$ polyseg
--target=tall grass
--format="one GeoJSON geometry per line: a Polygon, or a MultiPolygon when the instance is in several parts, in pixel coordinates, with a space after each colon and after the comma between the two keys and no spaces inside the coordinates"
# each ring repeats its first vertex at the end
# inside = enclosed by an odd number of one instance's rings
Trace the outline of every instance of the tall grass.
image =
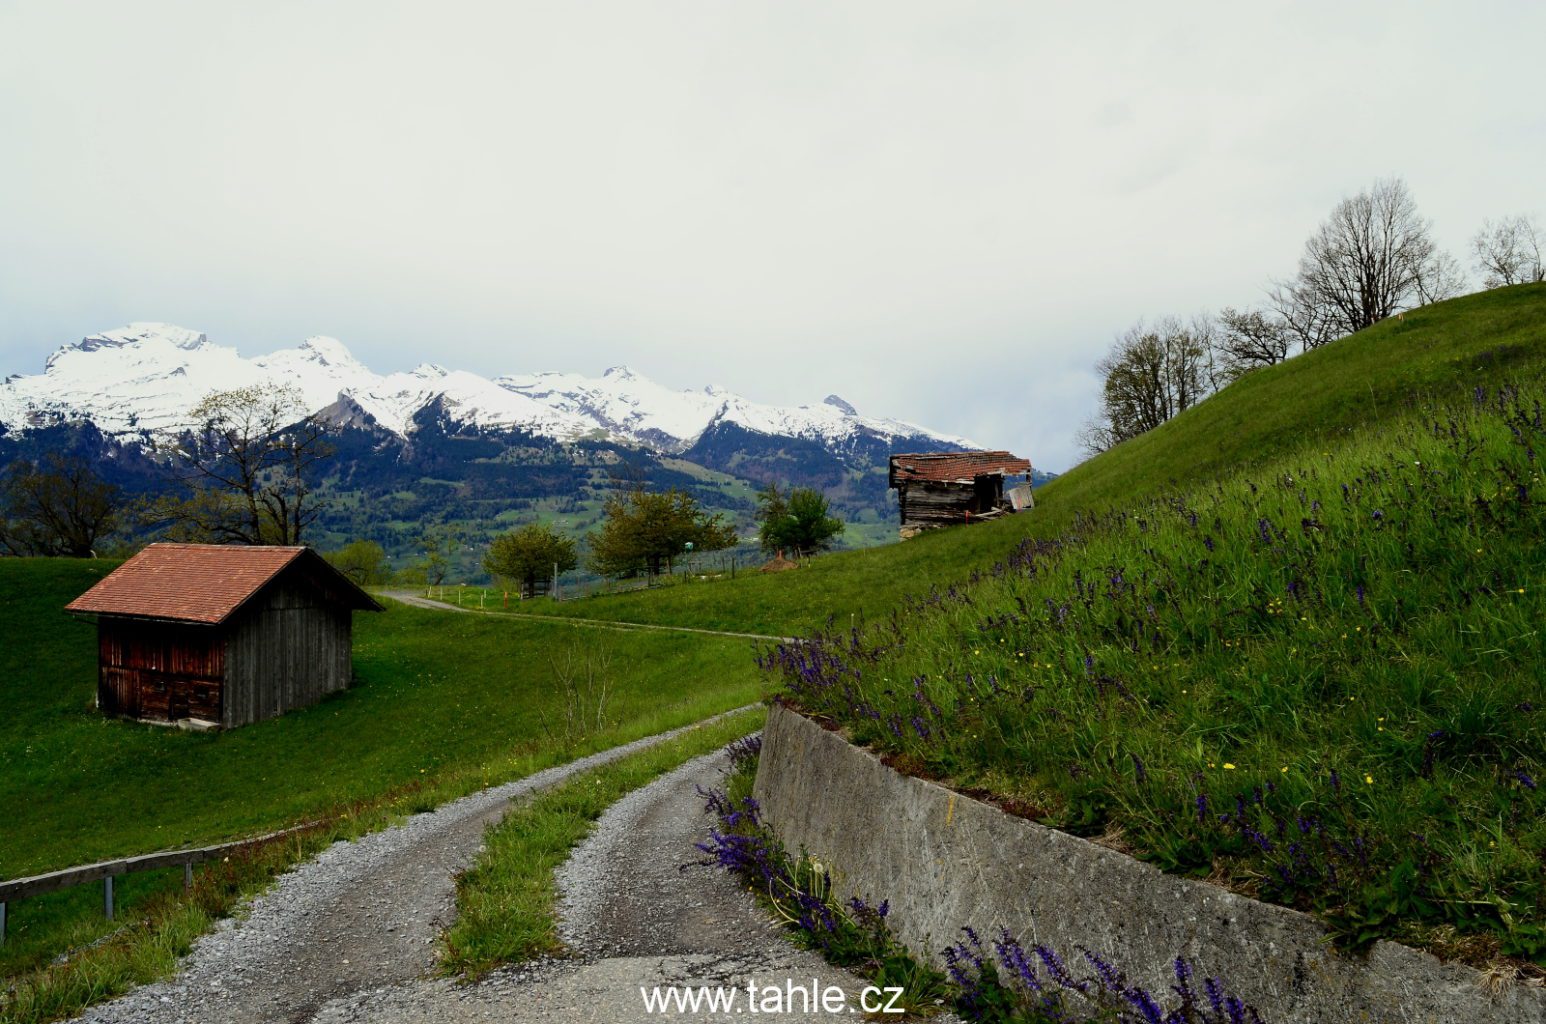
{"type": "Polygon", "coordinates": [[[915,601],[883,623],[771,650],[763,662],[783,679],[788,700],[839,722],[913,771],[982,789],[1018,813],[1131,851],[1168,869],[1222,880],[1239,890],[1322,914],[1353,947],[1389,936],[1476,961],[1503,954],[1546,963],[1546,816],[1538,781],[1546,754],[1546,687],[1538,672],[1546,650],[1546,494],[1539,465],[1546,449],[1541,392],[1477,389],[1464,407],[1429,409],[1343,443],[1123,511],[1078,519],[1059,540],[1027,540],[990,569],[915,601]]]}

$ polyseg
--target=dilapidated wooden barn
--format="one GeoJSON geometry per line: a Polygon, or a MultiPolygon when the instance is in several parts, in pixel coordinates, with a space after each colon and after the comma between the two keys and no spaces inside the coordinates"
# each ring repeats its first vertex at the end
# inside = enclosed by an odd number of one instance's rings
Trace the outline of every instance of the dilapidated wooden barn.
{"type": "Polygon", "coordinates": [[[158,543],[147,547],[66,607],[68,612],[97,618],[99,654],[98,707],[104,714],[150,721],[230,728],[277,716],[347,687],[352,677],[352,611],[382,609],[377,602],[308,547],[259,547],[158,543]]]}
{"type": "Polygon", "coordinates": [[[889,485],[898,491],[901,536],[910,537],[924,529],[982,521],[1033,506],[1030,481],[1031,463],[1004,450],[893,454],[889,462],[889,485]],[[1028,479],[1014,488],[1006,490],[1006,478],[1023,475],[1028,479]]]}

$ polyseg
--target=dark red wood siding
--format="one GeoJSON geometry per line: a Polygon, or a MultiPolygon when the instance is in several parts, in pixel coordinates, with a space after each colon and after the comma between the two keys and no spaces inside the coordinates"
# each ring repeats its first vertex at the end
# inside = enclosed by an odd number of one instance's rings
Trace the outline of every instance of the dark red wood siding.
{"type": "Polygon", "coordinates": [[[195,719],[215,723],[221,722],[226,650],[224,631],[217,627],[144,622],[103,616],[99,621],[99,706],[104,713],[161,721],[195,719]]]}

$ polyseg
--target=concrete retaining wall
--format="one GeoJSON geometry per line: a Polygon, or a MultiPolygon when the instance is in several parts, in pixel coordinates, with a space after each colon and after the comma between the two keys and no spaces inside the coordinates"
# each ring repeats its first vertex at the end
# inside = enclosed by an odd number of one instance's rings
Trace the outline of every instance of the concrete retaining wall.
{"type": "Polygon", "coordinates": [[[790,851],[804,850],[832,868],[842,894],[890,900],[892,927],[915,954],[939,963],[939,952],[969,924],[986,938],[1007,927],[1025,943],[1043,942],[1075,960],[1079,944],[1110,957],[1133,980],[1157,992],[1169,992],[1171,963],[1178,954],[1255,1005],[1269,1024],[1334,1024],[1357,1022],[1541,1024],[1546,1021],[1546,990],[1509,983],[1490,994],[1479,972],[1394,943],[1378,942],[1365,958],[1339,955],[1330,948],[1325,928],[1306,914],[1254,901],[1206,883],[1171,876],[1126,855],[1019,818],[929,782],[900,775],[867,751],[789,711],[775,706],[768,720],[755,791],[767,821],[790,851]]]}

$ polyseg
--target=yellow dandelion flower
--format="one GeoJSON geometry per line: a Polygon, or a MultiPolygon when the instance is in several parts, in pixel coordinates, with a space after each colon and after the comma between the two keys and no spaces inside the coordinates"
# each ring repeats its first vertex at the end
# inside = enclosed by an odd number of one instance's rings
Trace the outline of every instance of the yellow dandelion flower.
{"type": "Polygon", "coordinates": [[[1286,773],[1290,770],[1288,766],[1283,766],[1279,768],[1281,773],[1286,773]]]}
{"type": "Polygon", "coordinates": [[[1364,778],[1366,784],[1372,785],[1374,782],[1372,775],[1366,774],[1364,778]]]}
{"type": "Polygon", "coordinates": [[[1225,770],[1233,770],[1237,767],[1233,763],[1225,762],[1223,766],[1225,770]]]}

